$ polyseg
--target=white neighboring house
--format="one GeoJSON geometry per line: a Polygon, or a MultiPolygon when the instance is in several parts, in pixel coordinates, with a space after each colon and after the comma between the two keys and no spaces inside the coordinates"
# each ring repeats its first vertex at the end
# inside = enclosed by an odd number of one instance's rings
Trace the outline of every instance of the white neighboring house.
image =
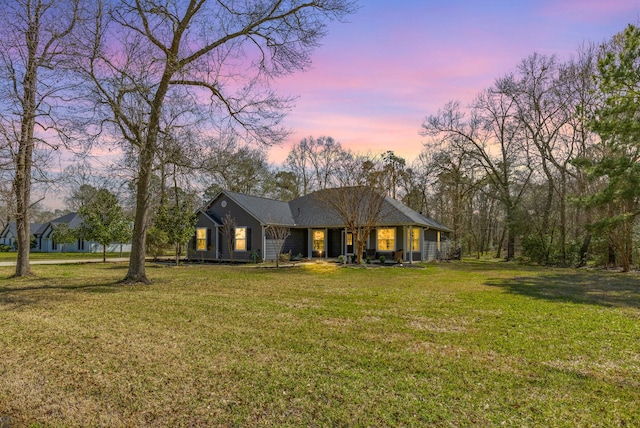
{"type": "MultiPolygon", "coordinates": [[[[73,230],[79,227],[82,223],[82,217],[76,212],[71,212],[44,224],[31,224],[31,233],[35,238],[35,242],[30,251],[37,252],[63,252],[75,252],[98,253],[102,253],[102,245],[96,242],[79,239],[70,244],[63,245],[55,242],[52,236],[55,227],[60,224],[68,224],[69,228],[73,230]]],[[[14,247],[16,240],[16,227],[15,222],[9,222],[5,227],[0,234],[0,243],[14,247]]],[[[131,252],[131,242],[127,243],[112,243],[107,248],[107,252],[131,252]]]]}
{"type": "MultiPolygon", "coordinates": [[[[8,222],[8,224],[4,227],[0,233],[0,245],[5,245],[15,250],[17,239],[17,231],[15,222],[8,222]]],[[[34,237],[34,231],[36,231],[43,225],[36,223],[31,223],[30,228],[31,236],[34,237]]]]}

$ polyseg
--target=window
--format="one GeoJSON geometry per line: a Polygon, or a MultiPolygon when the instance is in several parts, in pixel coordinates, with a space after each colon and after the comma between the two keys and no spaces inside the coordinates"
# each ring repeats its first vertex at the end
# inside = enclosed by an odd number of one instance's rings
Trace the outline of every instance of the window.
{"type": "Polygon", "coordinates": [[[316,251],[324,251],[325,247],[325,231],[323,230],[314,230],[313,233],[313,250],[316,251]]]}
{"type": "Polygon", "coordinates": [[[196,231],[196,250],[199,251],[206,251],[207,249],[207,228],[197,228],[196,231]]]}
{"type": "Polygon", "coordinates": [[[408,245],[411,249],[411,251],[419,251],[420,249],[420,236],[421,234],[419,229],[411,227],[407,229],[407,242],[410,244],[408,245]]]}
{"type": "Polygon", "coordinates": [[[245,227],[236,227],[235,230],[235,251],[247,251],[247,228],[245,227]]]}
{"type": "Polygon", "coordinates": [[[346,236],[347,236],[346,241],[347,239],[347,245],[349,246],[353,246],[353,233],[349,232],[348,232],[346,236]]]}
{"type": "Polygon", "coordinates": [[[381,251],[395,251],[395,232],[396,232],[395,228],[381,228],[377,230],[377,234],[378,250],[381,251]]]}

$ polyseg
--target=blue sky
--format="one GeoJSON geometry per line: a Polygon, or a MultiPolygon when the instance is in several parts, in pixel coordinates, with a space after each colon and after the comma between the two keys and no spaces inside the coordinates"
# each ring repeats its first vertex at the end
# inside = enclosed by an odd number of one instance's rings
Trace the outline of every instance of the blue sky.
{"type": "Polygon", "coordinates": [[[306,136],[328,135],[341,142],[344,147],[360,152],[393,150],[401,156],[412,159],[422,150],[422,140],[418,133],[423,119],[451,100],[458,100],[465,104],[471,102],[476,94],[490,86],[495,79],[513,70],[520,61],[535,52],[567,59],[585,42],[601,43],[640,18],[640,0],[470,1],[360,0],[360,11],[348,17],[347,23],[331,23],[328,35],[314,55],[312,69],[283,78],[276,85],[280,92],[298,96],[295,109],[288,116],[284,124],[294,131],[285,145],[271,149],[271,159],[278,163],[285,158],[290,146],[306,136]]]}

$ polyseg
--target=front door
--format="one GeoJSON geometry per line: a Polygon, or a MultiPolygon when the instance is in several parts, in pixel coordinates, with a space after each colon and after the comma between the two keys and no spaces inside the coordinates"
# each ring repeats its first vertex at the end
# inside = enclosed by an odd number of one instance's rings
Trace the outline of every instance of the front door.
{"type": "Polygon", "coordinates": [[[346,248],[346,254],[344,255],[350,255],[354,254],[354,244],[353,233],[351,232],[343,231],[342,234],[342,248],[344,252],[346,248]]]}

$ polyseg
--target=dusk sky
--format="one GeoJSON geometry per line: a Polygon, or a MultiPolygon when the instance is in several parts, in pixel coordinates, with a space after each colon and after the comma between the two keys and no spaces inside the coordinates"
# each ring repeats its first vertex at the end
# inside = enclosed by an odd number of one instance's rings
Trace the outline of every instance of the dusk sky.
{"type": "Polygon", "coordinates": [[[568,60],[584,42],[601,43],[640,18],[640,0],[496,0],[490,1],[468,0],[360,0],[360,11],[348,17],[348,23],[330,23],[328,35],[320,48],[314,52],[312,69],[279,80],[276,86],[281,93],[299,96],[295,108],[284,122],[293,132],[287,143],[270,151],[271,161],[279,163],[284,159],[291,145],[308,136],[331,136],[346,148],[359,152],[392,150],[411,161],[422,149],[423,138],[419,135],[420,125],[427,115],[435,113],[448,101],[458,100],[465,106],[481,91],[491,86],[494,80],[513,70],[521,60],[536,52],[568,60]]]}

